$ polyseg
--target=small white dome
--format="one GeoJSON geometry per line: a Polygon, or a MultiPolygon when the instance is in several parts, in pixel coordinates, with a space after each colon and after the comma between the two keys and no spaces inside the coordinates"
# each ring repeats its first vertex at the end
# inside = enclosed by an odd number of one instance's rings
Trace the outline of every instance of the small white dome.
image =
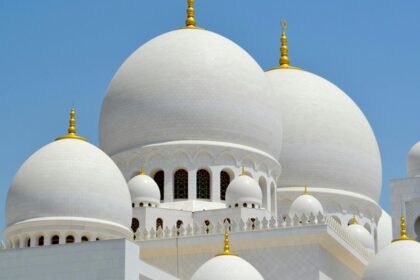
{"type": "Polygon", "coordinates": [[[367,229],[361,225],[357,223],[351,223],[347,228],[347,230],[352,237],[357,240],[366,248],[370,250],[374,250],[374,245],[373,238],[367,229]]]}
{"type": "Polygon", "coordinates": [[[378,201],[381,191],[381,182],[382,178],[381,159],[375,136],[369,123],[363,113],[350,97],[335,85],[319,76],[302,70],[280,69],[266,72],[271,83],[275,96],[273,101],[282,113],[283,137],[281,156],[279,160],[282,166],[282,172],[279,187],[298,187],[307,184],[315,188],[323,188],[343,190],[361,194],[378,201]]]}
{"type": "Polygon", "coordinates": [[[129,190],[131,195],[131,199],[132,203],[144,203],[146,204],[151,203],[155,205],[160,205],[160,191],[158,186],[154,180],[150,176],[143,174],[139,174],[132,178],[128,183],[129,190]]]}
{"type": "Polygon", "coordinates": [[[175,141],[189,140],[227,142],[247,146],[267,153],[276,158],[280,156],[282,137],[281,112],[273,106],[271,87],[262,69],[250,55],[235,43],[213,32],[197,29],[179,29],[161,35],[149,41],[134,52],[122,65],[110,83],[101,111],[100,124],[100,146],[111,156],[135,148],[147,145],[175,141]]]}
{"type": "Polygon", "coordinates": [[[115,224],[129,231],[132,210],[130,206],[130,196],[125,179],[117,166],[104,152],[88,142],[72,139],[63,139],[49,144],[41,148],[27,159],[16,174],[8,192],[6,210],[6,226],[9,227],[17,223],[33,219],[51,218],[56,219],[65,218],[80,219],[95,219],[98,223],[115,224]]]}
{"type": "Polygon", "coordinates": [[[262,280],[264,279],[258,271],[248,262],[241,258],[237,256],[231,255],[221,255],[213,258],[208,261],[201,266],[197,270],[192,277],[191,280],[218,280],[222,279],[237,280],[262,280]]]}
{"type": "Polygon", "coordinates": [[[407,162],[407,171],[409,176],[412,177],[416,177],[420,176],[420,142],[417,142],[411,149],[409,152],[407,162]]]}
{"type": "Polygon", "coordinates": [[[245,203],[248,205],[245,207],[251,207],[252,204],[258,205],[259,208],[262,203],[262,192],[260,187],[256,181],[252,177],[245,175],[241,175],[232,180],[228,186],[226,192],[226,205],[231,207],[235,207],[235,204],[238,204],[238,207],[243,207],[245,203]]]}
{"type": "Polygon", "coordinates": [[[300,217],[304,214],[308,217],[312,214],[316,216],[317,215],[318,215],[320,211],[323,215],[324,211],[323,208],[321,204],[318,199],[313,196],[309,194],[305,192],[305,193],[296,198],[290,206],[289,215],[292,219],[295,215],[299,217],[300,217]]]}
{"type": "Polygon", "coordinates": [[[368,265],[364,274],[363,280],[394,280],[398,279],[411,280],[416,280],[420,279],[420,245],[418,242],[409,240],[403,240],[392,243],[380,251],[368,265]]]}

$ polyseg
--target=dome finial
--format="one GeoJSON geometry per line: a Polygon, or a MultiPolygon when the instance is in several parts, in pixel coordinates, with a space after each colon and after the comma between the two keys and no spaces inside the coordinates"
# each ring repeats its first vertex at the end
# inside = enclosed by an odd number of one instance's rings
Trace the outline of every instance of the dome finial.
{"type": "Polygon", "coordinates": [[[401,222],[400,229],[400,237],[393,240],[392,242],[400,241],[405,240],[416,240],[413,238],[411,238],[407,236],[406,228],[405,217],[406,216],[402,215],[400,221],[401,222]]]}
{"type": "Polygon", "coordinates": [[[139,175],[145,175],[144,166],[141,166],[139,173],[139,175]]]}
{"type": "Polygon", "coordinates": [[[69,123],[68,134],[63,136],[58,137],[54,140],[71,139],[75,139],[85,141],[87,141],[87,139],[76,134],[76,113],[75,108],[73,105],[70,112],[70,118],[69,123]]]}
{"type": "Polygon", "coordinates": [[[228,230],[226,230],[224,236],[224,248],[223,252],[216,255],[217,256],[228,255],[233,256],[237,256],[237,254],[234,254],[230,252],[230,247],[229,234],[228,230]]]}
{"type": "Polygon", "coordinates": [[[282,19],[281,23],[282,31],[281,38],[280,57],[279,62],[279,66],[275,67],[269,70],[280,69],[295,69],[300,70],[300,68],[296,67],[290,65],[290,62],[288,54],[288,47],[287,42],[288,42],[286,33],[287,27],[288,25],[286,20],[282,19]]]}
{"type": "Polygon", "coordinates": [[[239,176],[245,176],[246,174],[245,167],[243,164],[241,170],[241,175],[239,176]]]}
{"type": "Polygon", "coordinates": [[[308,195],[309,193],[308,188],[306,185],[304,188],[304,192],[303,193],[304,195],[308,195]]]}
{"type": "Polygon", "coordinates": [[[358,224],[358,222],[355,215],[354,214],[351,220],[350,224],[358,224]]]}
{"type": "Polygon", "coordinates": [[[195,17],[194,2],[196,0],[188,0],[187,17],[186,24],[186,28],[197,28],[196,25],[195,17]]]}

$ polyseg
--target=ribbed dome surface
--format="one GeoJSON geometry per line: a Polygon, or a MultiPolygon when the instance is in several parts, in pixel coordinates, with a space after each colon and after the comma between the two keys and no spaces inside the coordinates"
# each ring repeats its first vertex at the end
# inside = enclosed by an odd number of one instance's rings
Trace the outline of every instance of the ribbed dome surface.
{"type": "Polygon", "coordinates": [[[135,51],[123,64],[115,75],[108,89],[102,108],[100,123],[100,138],[101,148],[112,156],[120,152],[150,144],[182,140],[198,140],[227,142],[248,146],[268,153],[277,159],[280,155],[282,134],[280,110],[272,105],[272,93],[267,77],[252,57],[235,43],[215,33],[203,30],[180,29],[166,33],[153,39],[135,51]]]}
{"type": "Polygon", "coordinates": [[[325,188],[349,191],[364,195],[378,202],[381,191],[382,174],[380,153],[375,136],[365,116],[354,102],[340,89],[328,81],[316,75],[300,70],[282,70],[267,71],[275,96],[275,102],[278,110],[282,112],[283,134],[282,151],[279,160],[282,166],[282,172],[279,182],[279,187],[296,187],[308,185],[314,188],[325,188]]]}
{"type": "Polygon", "coordinates": [[[28,158],[18,171],[11,185],[8,193],[6,211],[6,225],[10,226],[16,223],[31,219],[58,217],[67,217],[96,219],[114,223],[129,228],[131,216],[130,197],[126,182],[119,169],[107,155],[95,146],[83,141],[71,139],[66,139],[53,142],[43,147],[28,158]]]}

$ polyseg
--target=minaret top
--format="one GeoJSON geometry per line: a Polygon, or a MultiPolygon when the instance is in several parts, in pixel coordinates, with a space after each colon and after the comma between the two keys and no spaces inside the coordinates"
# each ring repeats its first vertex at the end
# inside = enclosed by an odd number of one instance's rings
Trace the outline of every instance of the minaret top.
{"type": "Polygon", "coordinates": [[[68,134],[66,135],[57,137],[55,140],[70,139],[75,139],[85,141],[87,141],[87,139],[76,134],[76,112],[74,106],[72,106],[70,113],[70,118],[69,123],[68,134]]]}

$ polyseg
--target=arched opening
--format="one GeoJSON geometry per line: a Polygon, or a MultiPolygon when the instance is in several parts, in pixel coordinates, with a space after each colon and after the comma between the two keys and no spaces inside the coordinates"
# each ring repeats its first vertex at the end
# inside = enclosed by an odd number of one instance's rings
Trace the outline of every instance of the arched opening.
{"type": "Polygon", "coordinates": [[[100,241],[101,240],[98,236],[96,239],[96,241],[100,241]]]}
{"type": "Polygon", "coordinates": [[[51,244],[54,245],[59,244],[59,236],[58,235],[54,235],[51,239],[51,244]]]}
{"type": "Polygon", "coordinates": [[[74,243],[75,239],[74,236],[70,235],[69,234],[66,238],[66,243],[74,243]]]}
{"type": "Polygon", "coordinates": [[[414,225],[414,229],[416,236],[416,240],[420,242],[420,215],[416,220],[414,225]]]}
{"type": "Polygon", "coordinates": [[[136,218],[132,218],[132,221],[131,228],[133,232],[136,232],[140,225],[139,222],[140,221],[136,218]]]}
{"type": "Polygon", "coordinates": [[[81,242],[88,242],[89,240],[87,236],[82,236],[81,238],[81,242]]]}
{"type": "Polygon", "coordinates": [[[265,177],[261,176],[258,181],[262,194],[262,208],[267,209],[268,200],[267,191],[267,182],[265,177]]]}
{"type": "Polygon", "coordinates": [[[206,227],[205,231],[207,232],[205,233],[209,233],[210,229],[209,227],[211,223],[210,222],[209,220],[205,220],[204,223],[206,227]]]}
{"type": "Polygon", "coordinates": [[[30,247],[31,245],[31,238],[28,238],[26,241],[26,247],[30,247]]]}
{"type": "Polygon", "coordinates": [[[178,220],[176,223],[176,226],[178,230],[183,224],[183,221],[182,220],[178,220]]]}
{"type": "Polygon", "coordinates": [[[38,239],[38,246],[43,246],[44,244],[44,236],[40,236],[38,239]]]}
{"type": "Polygon", "coordinates": [[[156,172],[153,178],[158,186],[160,191],[160,200],[163,201],[164,199],[164,171],[162,170],[160,170],[156,172]]]}
{"type": "Polygon", "coordinates": [[[223,170],[220,174],[220,198],[221,200],[225,200],[226,198],[226,192],[227,188],[231,181],[231,177],[230,177],[229,173],[223,170]]]}
{"type": "Polygon", "coordinates": [[[188,199],[188,172],[183,169],[179,169],[181,170],[177,170],[174,174],[174,198],[177,199],[188,199]]]}
{"type": "Polygon", "coordinates": [[[159,228],[163,229],[163,220],[160,218],[159,217],[156,221],[156,230],[160,229],[159,228]]]}
{"type": "Polygon", "coordinates": [[[210,182],[211,184],[210,178],[210,174],[207,170],[201,169],[197,171],[196,178],[196,186],[197,198],[200,199],[210,199],[210,182]]]}

